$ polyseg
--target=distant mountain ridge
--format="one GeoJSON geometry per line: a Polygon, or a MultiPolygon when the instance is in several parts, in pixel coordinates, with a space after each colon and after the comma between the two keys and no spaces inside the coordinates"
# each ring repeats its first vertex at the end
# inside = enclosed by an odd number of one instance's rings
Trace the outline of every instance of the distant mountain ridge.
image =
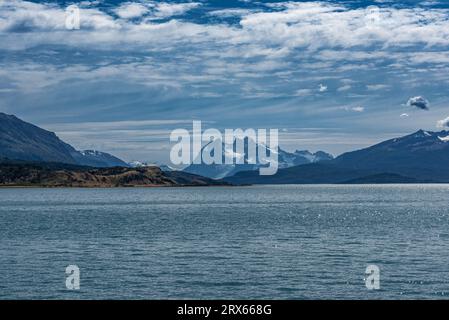
{"type": "Polygon", "coordinates": [[[78,151],[70,145],[64,142],[57,137],[55,133],[43,129],[39,127],[21,120],[14,116],[0,113],[0,157],[16,160],[32,161],[53,162],[82,165],[96,167],[110,167],[119,166],[128,167],[128,164],[118,158],[106,153],[92,150],[78,151]]]}
{"type": "Polygon", "coordinates": [[[380,172],[381,171],[399,174],[404,176],[421,180],[449,181],[449,131],[445,130],[438,132],[419,130],[417,132],[398,138],[391,139],[361,150],[354,151],[343,154],[336,158],[334,163],[339,166],[354,169],[380,172]]]}
{"type": "Polygon", "coordinates": [[[77,162],[84,165],[95,167],[114,167],[118,166],[123,167],[128,167],[129,165],[125,162],[118,158],[110,154],[103,152],[95,150],[83,150],[85,151],[80,151],[76,153],[74,157],[77,162]]]}
{"type": "Polygon", "coordinates": [[[137,168],[153,166],[159,167],[162,171],[179,171],[165,164],[143,162],[135,160],[128,163],[128,166],[133,168],[137,168]]]}
{"type": "MultiPolygon", "coordinates": [[[[185,172],[196,174],[214,179],[221,179],[232,176],[243,171],[255,171],[266,164],[259,163],[253,164],[248,161],[248,138],[243,140],[244,150],[244,154],[236,154],[236,145],[237,141],[234,141],[233,150],[227,149],[225,144],[222,144],[223,153],[229,153],[234,154],[235,157],[243,158],[243,164],[225,164],[224,154],[222,157],[223,164],[192,164],[183,170],[185,172]]],[[[278,147],[278,169],[287,168],[303,164],[313,163],[323,161],[331,160],[334,158],[331,154],[320,151],[313,153],[306,150],[297,151],[290,153],[278,147]]],[[[265,152],[276,152],[263,145],[256,144],[256,148],[263,148],[265,152]]],[[[202,151],[205,149],[207,145],[202,147],[202,151]]]]}
{"type": "Polygon", "coordinates": [[[346,182],[355,183],[375,183],[379,181],[394,183],[413,182],[449,182],[449,131],[435,132],[420,130],[414,133],[398,138],[391,139],[363,149],[345,153],[332,160],[320,163],[301,165],[279,170],[274,176],[260,176],[255,172],[248,171],[236,173],[233,177],[228,177],[224,180],[234,183],[247,184],[274,184],[281,183],[285,184],[306,183],[342,183],[346,182]]]}

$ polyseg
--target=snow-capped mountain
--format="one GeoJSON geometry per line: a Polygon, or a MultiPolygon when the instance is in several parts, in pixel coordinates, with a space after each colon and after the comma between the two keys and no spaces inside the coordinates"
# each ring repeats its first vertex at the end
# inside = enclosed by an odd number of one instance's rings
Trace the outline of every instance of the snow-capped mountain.
{"type": "Polygon", "coordinates": [[[279,148],[279,168],[286,168],[303,164],[312,163],[323,161],[331,160],[334,158],[331,154],[321,151],[314,153],[309,152],[311,151],[306,150],[296,151],[292,153],[287,152],[279,148]]]}
{"type": "Polygon", "coordinates": [[[12,160],[17,160],[41,162],[50,162],[99,167],[129,166],[125,162],[107,153],[92,150],[78,151],[70,145],[59,139],[56,134],[26,122],[12,115],[0,113],[0,158],[6,158],[12,160]]]}
{"type": "Polygon", "coordinates": [[[360,150],[344,153],[333,160],[302,165],[279,170],[274,176],[261,176],[252,171],[240,172],[234,176],[226,178],[227,182],[246,184],[286,184],[309,183],[390,183],[449,182],[449,131],[435,132],[421,130],[402,137],[394,138],[360,150]]]}
{"type": "Polygon", "coordinates": [[[153,166],[159,167],[162,171],[166,172],[177,171],[176,169],[164,164],[153,163],[143,162],[135,160],[128,163],[129,166],[134,168],[149,167],[155,167],[153,166]]]}
{"type": "Polygon", "coordinates": [[[151,166],[151,165],[145,162],[141,162],[136,160],[134,161],[132,161],[128,163],[129,166],[135,168],[146,167],[151,166]]]}
{"type": "Polygon", "coordinates": [[[375,168],[384,167],[392,169],[401,168],[401,174],[410,173],[402,170],[402,168],[418,168],[423,166],[432,167],[446,166],[449,159],[449,131],[436,132],[420,130],[414,133],[401,137],[388,140],[365,149],[345,153],[335,159],[335,163],[339,164],[343,164],[347,167],[356,168],[375,168]]]}
{"type": "Polygon", "coordinates": [[[95,167],[128,167],[129,165],[125,162],[118,158],[112,155],[107,153],[94,150],[84,150],[82,151],[78,151],[77,153],[73,153],[72,155],[78,163],[83,165],[95,167]]]}
{"type": "MultiPolygon", "coordinates": [[[[248,143],[245,139],[244,144],[245,154],[235,154],[236,142],[234,142],[234,150],[228,150],[224,144],[222,146],[224,153],[229,153],[234,154],[234,157],[244,158],[244,164],[213,164],[209,165],[205,164],[193,164],[184,169],[183,171],[215,179],[222,179],[226,177],[232,176],[241,171],[251,171],[256,170],[265,165],[261,163],[253,164],[248,163],[248,157],[247,152],[248,143]]],[[[288,168],[293,166],[333,159],[333,156],[327,153],[320,151],[313,153],[305,150],[303,151],[296,151],[293,153],[288,152],[280,148],[276,151],[272,150],[267,151],[267,147],[258,143],[257,148],[264,148],[266,152],[278,152],[278,168],[288,168]]],[[[204,145],[203,150],[207,147],[204,145]]],[[[224,155],[222,161],[224,162],[224,155]]]]}
{"type": "Polygon", "coordinates": [[[309,163],[313,163],[321,161],[331,160],[334,158],[331,154],[321,151],[319,151],[315,153],[311,153],[310,151],[306,150],[298,150],[293,153],[298,157],[302,157],[308,160],[309,163]]]}

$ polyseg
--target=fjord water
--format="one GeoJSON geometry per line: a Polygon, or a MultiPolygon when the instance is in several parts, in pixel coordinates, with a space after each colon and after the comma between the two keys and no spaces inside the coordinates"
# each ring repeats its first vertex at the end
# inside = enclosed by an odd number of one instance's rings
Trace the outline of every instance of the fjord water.
{"type": "Polygon", "coordinates": [[[0,189],[0,299],[51,299],[117,299],[182,299],[187,298],[266,299],[377,299],[446,298],[449,293],[449,185],[285,185],[273,186],[182,188],[61,189],[0,189]],[[81,290],[67,291],[65,268],[73,263],[81,269],[81,290]],[[380,290],[370,291],[365,287],[365,269],[370,263],[380,267],[380,290]]]}

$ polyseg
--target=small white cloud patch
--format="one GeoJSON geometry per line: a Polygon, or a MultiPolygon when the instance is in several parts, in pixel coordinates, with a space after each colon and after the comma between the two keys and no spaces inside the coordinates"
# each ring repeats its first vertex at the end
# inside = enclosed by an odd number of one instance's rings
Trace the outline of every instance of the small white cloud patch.
{"type": "Polygon", "coordinates": [[[429,110],[430,104],[428,100],[421,96],[411,97],[407,102],[407,106],[412,107],[414,107],[423,110],[429,110]]]}
{"type": "Polygon", "coordinates": [[[446,118],[438,121],[437,122],[436,127],[439,128],[448,128],[449,126],[449,117],[446,118]]]}
{"type": "Polygon", "coordinates": [[[120,18],[125,19],[131,19],[140,17],[147,13],[149,10],[147,7],[141,4],[137,3],[125,3],[119,7],[114,10],[115,12],[120,18]]]}
{"type": "Polygon", "coordinates": [[[351,85],[345,85],[337,89],[337,91],[341,92],[350,90],[352,88],[351,85]]]}
{"type": "Polygon", "coordinates": [[[364,112],[365,110],[366,109],[362,106],[349,107],[345,106],[347,107],[342,107],[342,109],[346,110],[344,111],[360,112],[364,112]]]}
{"type": "Polygon", "coordinates": [[[373,84],[369,85],[366,85],[367,90],[370,91],[376,91],[383,90],[389,88],[389,86],[388,85],[380,84],[373,84]]]}
{"type": "Polygon", "coordinates": [[[300,97],[304,97],[312,95],[313,91],[310,89],[300,89],[296,91],[294,95],[300,97]]]}

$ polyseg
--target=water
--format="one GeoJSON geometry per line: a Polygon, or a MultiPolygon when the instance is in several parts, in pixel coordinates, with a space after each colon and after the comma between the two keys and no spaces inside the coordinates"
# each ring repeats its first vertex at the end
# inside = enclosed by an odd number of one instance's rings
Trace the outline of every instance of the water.
{"type": "Polygon", "coordinates": [[[241,187],[85,189],[0,189],[0,299],[22,298],[27,299],[186,299],[342,299],[411,299],[446,298],[449,294],[449,185],[340,186],[263,186],[241,187]],[[370,264],[377,264],[381,271],[380,290],[367,290],[364,279],[366,266],[370,264]],[[81,290],[67,291],[65,268],[72,263],[81,269],[81,290]]]}

